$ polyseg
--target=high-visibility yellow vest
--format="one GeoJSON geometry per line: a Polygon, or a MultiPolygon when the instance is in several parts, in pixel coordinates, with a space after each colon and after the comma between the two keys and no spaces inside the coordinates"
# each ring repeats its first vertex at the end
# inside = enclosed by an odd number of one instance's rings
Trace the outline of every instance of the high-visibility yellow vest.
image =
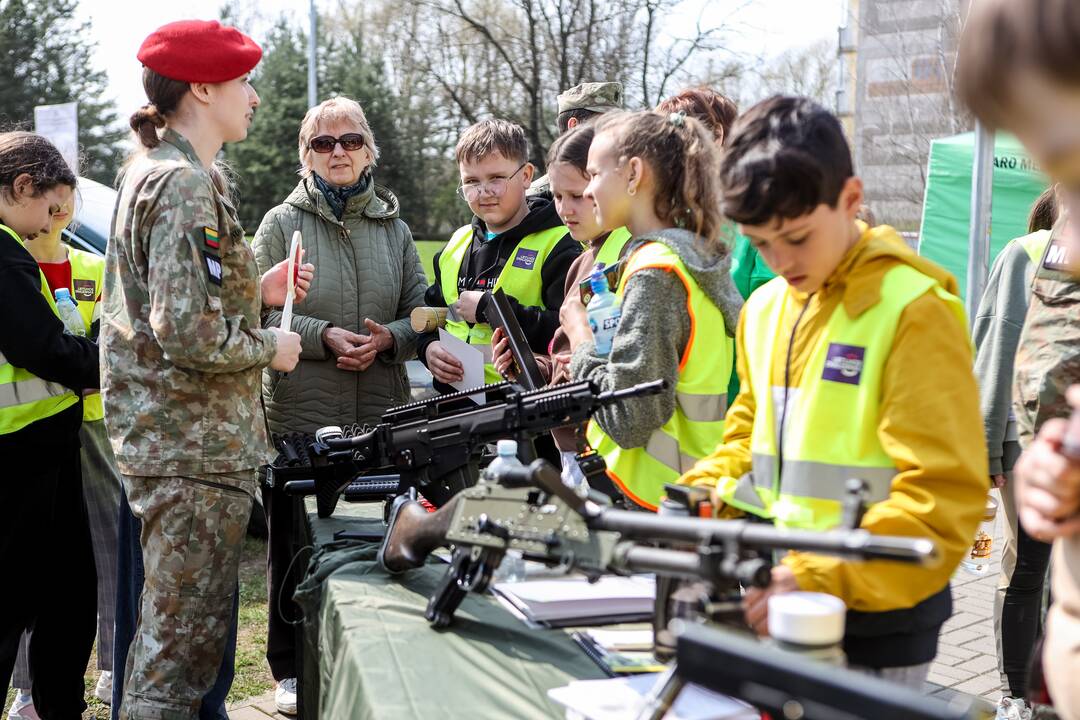
{"type": "Polygon", "coordinates": [[[676,407],[671,417],[651,435],[644,447],[622,448],[593,421],[587,424],[586,437],[591,447],[604,458],[609,476],[630,499],[648,509],[655,510],[663,496],[665,484],[674,482],[701,458],[713,452],[722,439],[727,403],[726,392],[734,356],[733,339],[727,335],[722,312],[701,288],[676,253],[663,243],[644,244],[628,257],[616,293],[621,299],[630,276],[642,269],[656,268],[674,273],[683,283],[688,297],[686,311],[691,321],[690,336],[680,361],[678,380],[675,387],[676,407]]]}
{"type": "MultiPolygon", "coordinates": [[[[527,235],[520,240],[497,279],[494,286],[486,289],[492,291],[501,288],[522,305],[547,309],[543,299],[541,269],[549,254],[568,231],[565,227],[560,226],[527,235]]],[[[442,253],[439,262],[442,293],[448,307],[459,298],[458,278],[463,261],[472,243],[473,229],[470,224],[456,231],[442,253]]],[[[489,362],[491,358],[491,339],[494,329],[487,323],[470,324],[463,321],[453,321],[448,318],[445,327],[449,333],[461,340],[480,347],[489,362]]],[[[499,383],[502,378],[491,362],[485,363],[485,383],[499,383]]]]}
{"type": "Polygon", "coordinates": [[[877,438],[884,372],[902,312],[913,301],[931,290],[945,301],[963,327],[967,327],[962,302],[931,278],[907,265],[897,265],[883,276],[880,301],[853,320],[839,303],[813,348],[798,387],[788,388],[782,456],[777,451],[779,415],[785,402],[785,388],[772,386],[771,374],[777,358],[787,353],[790,337],[779,337],[778,329],[789,302],[793,301],[786,282],[780,277],[759,288],[745,303],[745,346],[750,385],[755,399],[755,416],[751,436],[752,472],[742,478],[722,480],[716,490],[724,501],[747,512],[773,519],[777,526],[817,530],[830,530],[841,522],[847,482],[854,477],[868,483],[867,505],[887,500],[897,468],[877,438]]]}
{"type": "MultiPolygon", "coordinates": [[[[29,371],[13,365],[0,353],[0,434],[11,434],[35,422],[53,416],[79,402],[79,397],[72,391],[55,383],[44,380],[34,375],[29,371]]],[[[55,314],[59,317],[55,304],[44,274],[39,269],[41,293],[55,314]]],[[[0,224],[0,242],[7,242],[5,234],[24,247],[23,241],[14,230],[0,224]]],[[[9,308],[8,312],[17,312],[17,309],[9,308]]]]}
{"type": "MultiPolygon", "coordinates": [[[[68,255],[72,271],[72,298],[75,300],[89,337],[94,322],[100,320],[101,310],[100,298],[103,286],[105,264],[103,258],[95,254],[73,248],[68,248],[68,255]]],[[[104,418],[103,402],[99,392],[84,397],[83,421],[96,421],[104,418]]]]}
{"type": "Polygon", "coordinates": [[[1022,246],[1029,258],[1032,264],[1037,268],[1048,245],[1052,235],[1051,230],[1041,230],[1016,239],[1016,241],[1022,246]]]}
{"type": "Polygon", "coordinates": [[[595,264],[608,267],[619,261],[619,257],[622,249],[631,238],[631,234],[626,227],[620,227],[610,233],[604,242],[596,256],[595,264]]]}

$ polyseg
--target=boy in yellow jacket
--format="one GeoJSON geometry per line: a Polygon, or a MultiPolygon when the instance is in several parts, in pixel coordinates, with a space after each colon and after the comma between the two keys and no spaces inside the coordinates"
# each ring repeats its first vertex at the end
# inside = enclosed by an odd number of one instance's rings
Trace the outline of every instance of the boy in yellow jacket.
{"type": "Polygon", "coordinates": [[[864,195],[839,123],[829,112],[806,98],[774,97],[752,108],[738,121],[723,161],[724,212],[740,226],[778,277],[759,289],[744,305],[736,337],[740,392],[727,415],[723,444],[679,481],[713,488],[714,501],[724,514],[752,513],[784,527],[826,530],[839,525],[846,483],[852,477],[867,483],[867,509],[860,526],[874,533],[932,538],[944,561],[931,569],[878,561],[859,563],[793,552],[775,567],[771,587],[746,593],[746,619],[759,633],[767,633],[767,600],[771,594],[801,590],[824,592],[843,598],[849,609],[844,647],[850,664],[913,687],[921,687],[936,651],[940,627],[951,614],[950,576],[970,546],[988,494],[988,469],[971,350],[954,277],[913,253],[890,227],[869,228],[855,219],[864,195]]]}

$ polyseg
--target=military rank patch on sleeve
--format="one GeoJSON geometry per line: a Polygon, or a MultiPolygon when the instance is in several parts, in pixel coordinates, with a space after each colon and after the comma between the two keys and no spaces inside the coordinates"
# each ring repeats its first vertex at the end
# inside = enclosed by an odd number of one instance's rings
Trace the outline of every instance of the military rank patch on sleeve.
{"type": "Polygon", "coordinates": [[[219,235],[216,229],[208,227],[204,227],[203,229],[205,245],[209,248],[216,250],[220,250],[220,244],[219,235]]]}
{"type": "Polygon", "coordinates": [[[207,251],[203,251],[204,260],[209,281],[214,284],[220,287],[222,284],[222,266],[220,258],[216,255],[207,251]]]}

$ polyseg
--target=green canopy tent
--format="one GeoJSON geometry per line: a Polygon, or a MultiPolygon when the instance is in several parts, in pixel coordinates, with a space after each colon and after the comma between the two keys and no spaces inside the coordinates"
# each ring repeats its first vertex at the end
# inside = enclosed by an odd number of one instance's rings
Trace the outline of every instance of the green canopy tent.
{"type": "MultiPolygon", "coordinates": [[[[960,285],[960,297],[964,297],[966,288],[973,161],[975,133],[970,132],[935,140],[931,143],[919,247],[920,254],[938,263],[956,276],[960,285]]],[[[1009,240],[1027,233],[1027,219],[1031,206],[1047,185],[1047,180],[1036,168],[1019,142],[1013,136],[1000,133],[995,137],[993,178],[990,263],[1009,240]]]]}

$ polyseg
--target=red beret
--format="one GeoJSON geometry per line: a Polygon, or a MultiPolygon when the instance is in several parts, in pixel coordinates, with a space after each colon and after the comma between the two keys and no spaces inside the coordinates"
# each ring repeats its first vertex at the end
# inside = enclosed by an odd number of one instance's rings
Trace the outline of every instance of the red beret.
{"type": "Polygon", "coordinates": [[[263,51],[252,39],[235,28],[223,26],[217,21],[186,20],[166,24],[149,35],[140,46],[137,57],[142,64],[164,77],[184,82],[217,83],[241,77],[258,63],[263,51]]]}

